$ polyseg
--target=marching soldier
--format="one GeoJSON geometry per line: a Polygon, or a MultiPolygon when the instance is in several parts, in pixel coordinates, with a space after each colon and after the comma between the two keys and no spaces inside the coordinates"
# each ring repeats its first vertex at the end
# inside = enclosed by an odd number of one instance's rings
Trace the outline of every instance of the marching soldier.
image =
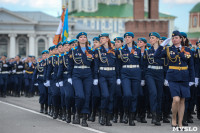
{"type": "Polygon", "coordinates": [[[7,85],[8,80],[8,76],[10,69],[10,63],[6,61],[7,56],[5,55],[4,54],[1,58],[0,65],[0,89],[1,97],[5,97],[4,98],[6,97],[7,85]]]}
{"type": "Polygon", "coordinates": [[[24,64],[21,60],[20,61],[21,57],[22,56],[18,55],[15,57],[15,61],[13,63],[13,71],[12,71],[14,75],[14,83],[15,87],[14,88],[15,96],[20,97],[20,92],[22,88],[23,74],[24,68],[24,64]]]}
{"type": "Polygon", "coordinates": [[[167,45],[171,39],[171,38],[165,40],[160,46],[155,53],[154,57],[155,59],[159,59],[165,57],[167,57],[169,61],[169,69],[168,69],[166,77],[169,83],[170,93],[171,91],[171,96],[173,97],[172,110],[172,126],[175,127],[177,126],[176,118],[178,112],[178,126],[182,128],[182,123],[184,112],[185,102],[185,98],[191,97],[190,96],[190,87],[189,87],[195,80],[194,67],[194,63],[192,54],[190,49],[182,43],[182,36],[179,31],[174,31],[172,35],[172,41],[173,45],[164,49],[162,48],[167,45]]]}
{"type": "MultiPolygon", "coordinates": [[[[123,121],[126,125],[129,121],[129,126],[135,126],[135,122],[134,121],[136,113],[137,104],[137,100],[140,86],[141,82],[141,67],[140,69],[141,61],[141,49],[138,47],[136,45],[134,41],[134,35],[132,32],[128,32],[124,34],[124,36],[126,43],[124,46],[119,49],[118,57],[119,67],[122,83],[123,93],[123,98],[124,96],[123,102],[124,114],[123,119],[123,121]]],[[[118,81],[118,85],[120,81],[121,82],[119,79],[118,81]]]]}
{"type": "Polygon", "coordinates": [[[92,49],[89,47],[88,46],[87,33],[83,32],[80,32],[76,37],[78,40],[78,46],[77,46],[70,51],[69,56],[70,61],[69,66],[69,73],[71,74],[72,80],[70,77],[68,80],[69,83],[73,83],[73,85],[75,92],[75,103],[76,111],[75,118],[73,122],[73,124],[80,124],[80,113],[84,114],[83,115],[81,126],[87,127],[88,126],[87,121],[87,114],[91,113],[90,112],[89,106],[90,102],[91,91],[92,83],[92,73],[91,66],[93,59],[93,49],[92,49]]]}
{"type": "Polygon", "coordinates": [[[46,66],[46,62],[45,60],[48,56],[49,53],[48,50],[44,50],[42,53],[42,60],[38,62],[35,68],[33,76],[33,84],[36,86],[38,86],[40,98],[39,97],[39,102],[41,106],[40,107],[40,113],[43,113],[48,114],[48,99],[47,101],[48,97],[48,88],[44,86],[44,67],[46,66]]]}

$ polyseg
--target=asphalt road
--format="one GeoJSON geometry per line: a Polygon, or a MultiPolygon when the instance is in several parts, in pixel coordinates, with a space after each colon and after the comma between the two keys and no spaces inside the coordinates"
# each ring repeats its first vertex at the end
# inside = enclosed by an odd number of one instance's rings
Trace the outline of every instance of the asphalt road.
{"type": "MultiPolygon", "coordinates": [[[[80,125],[66,124],[68,123],[58,120],[54,120],[50,117],[46,115],[39,113],[39,106],[38,99],[39,97],[28,98],[22,97],[18,98],[12,97],[7,97],[5,98],[0,98],[0,133],[53,133],[57,132],[58,133],[64,133],[68,132],[73,133],[92,133],[96,132],[101,133],[152,133],[165,133],[174,132],[169,124],[162,123],[162,126],[155,126],[151,124],[151,120],[149,118],[147,124],[144,124],[136,122],[136,126],[132,127],[129,126],[124,124],[119,123],[115,124],[114,122],[112,127],[108,127],[99,125],[97,122],[91,123],[93,122],[88,122],[89,126],[88,128],[81,127],[80,125]]],[[[192,127],[191,128],[195,127],[199,128],[197,132],[200,132],[200,120],[197,120],[196,116],[194,116],[194,123],[188,125],[192,127]]]]}

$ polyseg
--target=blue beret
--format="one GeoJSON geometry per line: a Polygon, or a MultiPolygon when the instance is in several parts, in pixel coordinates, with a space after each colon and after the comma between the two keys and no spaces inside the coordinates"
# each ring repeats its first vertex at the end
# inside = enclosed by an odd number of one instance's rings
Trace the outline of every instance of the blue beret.
{"type": "Polygon", "coordinates": [[[88,41],[90,45],[91,45],[91,41],[88,41]]]}
{"type": "Polygon", "coordinates": [[[32,56],[30,54],[28,57],[32,58],[32,56]]]}
{"type": "Polygon", "coordinates": [[[3,56],[7,57],[7,55],[5,53],[3,56]]]}
{"type": "Polygon", "coordinates": [[[35,56],[31,56],[34,57],[35,59],[35,56]]]}
{"type": "Polygon", "coordinates": [[[180,33],[183,37],[187,38],[187,34],[184,32],[180,32],[180,33]]]}
{"type": "Polygon", "coordinates": [[[20,58],[22,57],[20,55],[16,55],[20,58]]]}
{"type": "Polygon", "coordinates": [[[119,40],[123,42],[123,37],[117,37],[113,40],[115,41],[119,40]]]}
{"type": "Polygon", "coordinates": [[[181,37],[182,36],[180,32],[178,31],[174,31],[173,30],[172,37],[176,36],[180,36],[181,37]]]}
{"type": "Polygon", "coordinates": [[[144,41],[142,42],[147,43],[147,40],[144,38],[138,38],[138,41],[144,41]]]}
{"type": "Polygon", "coordinates": [[[166,37],[161,37],[160,40],[164,40],[163,41],[167,39],[166,37]]]}
{"type": "Polygon", "coordinates": [[[49,51],[48,50],[44,50],[43,52],[42,50],[42,55],[45,54],[49,54],[49,51]]]}
{"type": "Polygon", "coordinates": [[[100,38],[99,37],[95,37],[94,36],[93,41],[100,41],[100,38]]]}
{"type": "Polygon", "coordinates": [[[62,44],[63,47],[65,44],[69,44],[69,42],[68,41],[64,41],[62,44]]]}
{"type": "Polygon", "coordinates": [[[150,34],[149,32],[149,37],[152,36],[154,36],[158,38],[161,38],[159,34],[160,33],[155,32],[151,32],[150,34]]]}
{"type": "Polygon", "coordinates": [[[147,47],[151,47],[151,44],[149,43],[147,43],[147,47]]]}
{"type": "Polygon", "coordinates": [[[56,45],[52,46],[48,49],[51,50],[52,50],[56,48],[56,45]]]}
{"type": "Polygon", "coordinates": [[[130,32],[126,32],[124,35],[124,39],[126,36],[130,36],[134,38],[134,33],[130,32]]]}
{"type": "Polygon", "coordinates": [[[191,43],[188,45],[192,47],[192,44],[191,43]]]}
{"type": "Polygon", "coordinates": [[[107,33],[103,33],[99,35],[99,39],[101,37],[109,37],[109,34],[107,33]]]}
{"type": "Polygon", "coordinates": [[[80,36],[85,35],[87,38],[87,33],[85,32],[81,32],[76,36],[77,40],[80,36]]]}
{"type": "Polygon", "coordinates": [[[62,42],[59,42],[56,46],[57,49],[61,44],[62,46],[62,42]]]}
{"type": "Polygon", "coordinates": [[[110,42],[115,45],[115,42],[113,41],[110,42]]]}
{"type": "Polygon", "coordinates": [[[69,41],[69,44],[76,43],[79,41],[77,39],[73,39],[69,41]]]}
{"type": "Polygon", "coordinates": [[[134,41],[135,45],[137,45],[137,43],[138,42],[134,41]]]}

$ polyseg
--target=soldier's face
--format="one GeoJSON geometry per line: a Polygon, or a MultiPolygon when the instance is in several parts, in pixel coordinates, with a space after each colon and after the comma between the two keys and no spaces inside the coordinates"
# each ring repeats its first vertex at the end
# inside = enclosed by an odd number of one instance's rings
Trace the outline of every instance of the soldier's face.
{"type": "Polygon", "coordinates": [[[158,38],[154,36],[150,36],[150,44],[153,45],[157,43],[158,43],[159,39],[158,38]]]}
{"type": "Polygon", "coordinates": [[[63,47],[65,52],[71,51],[70,50],[70,45],[69,44],[65,44],[63,47]]]}
{"type": "Polygon", "coordinates": [[[159,40],[160,45],[163,41],[164,40],[159,40]]]}
{"type": "Polygon", "coordinates": [[[120,40],[116,40],[118,41],[115,41],[115,46],[118,50],[121,46],[122,48],[122,42],[120,40]]]}
{"type": "Polygon", "coordinates": [[[16,61],[20,60],[19,56],[16,56],[15,59],[16,61]]]}
{"type": "Polygon", "coordinates": [[[94,50],[95,49],[100,47],[100,42],[99,41],[95,41],[93,42],[94,46],[94,50]]]}
{"type": "Polygon", "coordinates": [[[107,43],[109,39],[108,37],[100,37],[100,41],[101,45],[103,45],[107,43]]]}
{"type": "Polygon", "coordinates": [[[58,51],[59,53],[63,53],[63,46],[61,45],[58,46],[58,51]]]}
{"type": "Polygon", "coordinates": [[[70,47],[73,48],[75,48],[77,45],[77,43],[72,43],[70,47]]]}
{"type": "Polygon", "coordinates": [[[87,37],[84,35],[83,35],[79,37],[78,40],[80,44],[85,44],[87,41],[87,37]]]}
{"type": "Polygon", "coordinates": [[[138,47],[141,47],[139,48],[144,47],[147,46],[145,45],[147,44],[142,41],[138,41],[138,44],[137,42],[138,47]]]}
{"type": "Polygon", "coordinates": [[[130,36],[126,36],[125,38],[126,44],[132,43],[134,40],[134,38],[130,36]]]}
{"type": "Polygon", "coordinates": [[[179,36],[175,36],[173,37],[172,38],[172,42],[174,45],[181,44],[182,38],[179,36]]]}

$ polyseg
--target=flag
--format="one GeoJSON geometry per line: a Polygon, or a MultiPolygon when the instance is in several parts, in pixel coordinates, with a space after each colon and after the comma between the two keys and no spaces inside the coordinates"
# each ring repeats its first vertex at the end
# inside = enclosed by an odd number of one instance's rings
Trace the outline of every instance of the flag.
{"type": "Polygon", "coordinates": [[[67,40],[69,36],[68,27],[68,7],[65,12],[64,22],[62,34],[62,42],[67,41],[67,40]]]}
{"type": "Polygon", "coordinates": [[[65,9],[63,9],[63,10],[60,21],[59,25],[57,29],[56,35],[54,37],[53,42],[56,46],[62,39],[61,36],[63,25],[65,14],[65,9]]]}

